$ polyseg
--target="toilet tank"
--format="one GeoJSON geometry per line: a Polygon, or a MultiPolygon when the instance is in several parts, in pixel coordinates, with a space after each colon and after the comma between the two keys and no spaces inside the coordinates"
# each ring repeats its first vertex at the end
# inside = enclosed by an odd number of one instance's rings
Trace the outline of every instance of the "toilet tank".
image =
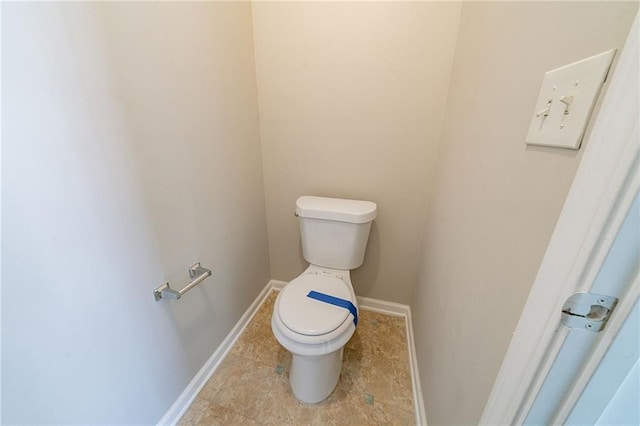
{"type": "Polygon", "coordinates": [[[342,199],[310,196],[301,196],[296,202],[296,214],[299,220],[303,253],[304,258],[311,264],[333,269],[346,270],[351,270],[360,266],[363,262],[371,225],[377,214],[377,207],[375,203],[368,201],[342,199]]]}

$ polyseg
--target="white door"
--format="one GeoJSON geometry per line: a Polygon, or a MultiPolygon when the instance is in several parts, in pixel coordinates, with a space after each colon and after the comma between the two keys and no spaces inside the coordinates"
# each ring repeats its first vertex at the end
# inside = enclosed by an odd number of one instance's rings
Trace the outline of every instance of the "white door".
{"type": "MultiPolygon", "coordinates": [[[[524,423],[528,425],[565,424],[596,424],[618,391],[638,394],[639,381],[623,384],[636,365],[640,349],[638,331],[638,295],[640,288],[638,269],[640,265],[640,197],[637,196],[590,290],[591,293],[616,297],[619,301],[612,312],[616,313],[603,331],[594,332],[578,327],[565,330],[561,329],[556,336],[565,340],[543,384],[528,410],[524,423]]],[[[618,424],[640,424],[640,404],[637,399],[632,407],[623,405],[615,410],[618,424]]]]}
{"type": "MultiPolygon", "coordinates": [[[[637,302],[639,289],[638,270],[640,255],[639,215],[640,167],[639,103],[640,25],[637,15],[588,137],[585,152],[526,304],[481,419],[481,424],[590,424],[614,421],[612,414],[621,414],[617,407],[624,407],[624,401],[638,393],[637,380],[638,335],[637,302]],[[619,299],[604,330],[597,333],[569,328],[562,324],[562,310],[566,300],[573,294],[587,292],[612,296],[619,299]]],[[[627,417],[619,421],[636,418],[637,412],[626,410],[627,417]]],[[[638,407],[637,397],[632,405],[638,407]]]]}

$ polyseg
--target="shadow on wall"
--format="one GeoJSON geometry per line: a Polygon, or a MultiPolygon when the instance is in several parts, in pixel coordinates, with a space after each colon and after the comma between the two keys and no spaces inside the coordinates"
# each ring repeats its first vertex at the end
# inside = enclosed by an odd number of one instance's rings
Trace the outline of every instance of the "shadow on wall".
{"type": "Polygon", "coordinates": [[[360,296],[367,296],[371,294],[378,277],[380,267],[381,253],[380,236],[379,227],[374,219],[371,228],[363,265],[351,272],[351,280],[356,294],[360,296]]]}

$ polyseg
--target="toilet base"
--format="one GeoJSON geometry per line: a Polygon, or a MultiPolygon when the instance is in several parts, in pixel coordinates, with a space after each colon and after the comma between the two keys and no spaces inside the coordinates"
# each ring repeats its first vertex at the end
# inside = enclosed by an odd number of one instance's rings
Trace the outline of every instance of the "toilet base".
{"type": "Polygon", "coordinates": [[[304,403],[311,404],[319,403],[328,397],[334,390],[338,382],[342,366],[343,348],[322,356],[308,356],[292,354],[292,362],[290,372],[290,383],[294,396],[300,401],[304,403]]]}

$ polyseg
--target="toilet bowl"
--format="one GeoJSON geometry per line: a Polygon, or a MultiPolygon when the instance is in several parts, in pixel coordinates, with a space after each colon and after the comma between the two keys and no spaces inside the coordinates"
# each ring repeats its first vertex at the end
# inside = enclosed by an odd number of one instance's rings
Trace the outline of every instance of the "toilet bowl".
{"type": "Polygon", "coordinates": [[[320,402],[329,396],[337,385],[340,375],[344,347],[355,332],[358,316],[357,301],[350,277],[350,270],[360,266],[364,260],[364,254],[372,220],[376,217],[377,206],[373,202],[304,196],[296,201],[296,215],[300,222],[301,236],[304,258],[311,263],[306,270],[282,289],[276,300],[272,317],[272,331],[279,343],[293,355],[289,376],[292,393],[301,402],[312,404],[320,402]]]}
{"type": "Polygon", "coordinates": [[[328,397],[336,386],[340,375],[343,349],[356,330],[357,307],[356,298],[349,277],[349,271],[332,270],[311,265],[304,273],[286,285],[281,291],[276,300],[272,317],[272,330],[279,343],[292,354],[292,362],[289,374],[292,391],[298,400],[311,404],[319,402],[328,397]],[[348,309],[307,297],[312,290],[351,302],[356,310],[355,317],[348,309]]]}

